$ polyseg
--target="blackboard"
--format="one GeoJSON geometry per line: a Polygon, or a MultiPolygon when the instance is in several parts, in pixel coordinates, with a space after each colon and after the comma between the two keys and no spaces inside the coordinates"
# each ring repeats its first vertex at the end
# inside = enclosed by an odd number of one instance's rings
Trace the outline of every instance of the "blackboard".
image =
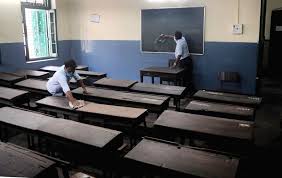
{"type": "Polygon", "coordinates": [[[175,52],[175,43],[173,39],[161,39],[158,37],[162,34],[170,35],[174,35],[175,31],[181,31],[186,40],[188,44],[190,53],[195,54],[204,54],[204,34],[205,12],[205,7],[191,7],[187,8],[177,8],[155,9],[145,9],[141,10],[141,52],[175,52]]]}

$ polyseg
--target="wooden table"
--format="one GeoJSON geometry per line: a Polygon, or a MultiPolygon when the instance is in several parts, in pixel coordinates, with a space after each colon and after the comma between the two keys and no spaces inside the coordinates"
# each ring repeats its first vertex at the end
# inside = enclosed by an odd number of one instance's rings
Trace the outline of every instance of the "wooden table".
{"type": "Polygon", "coordinates": [[[187,137],[193,139],[198,139],[208,141],[214,144],[221,144],[217,146],[227,146],[234,144],[233,146],[238,146],[238,148],[231,148],[238,150],[245,147],[253,144],[254,138],[254,122],[230,119],[208,116],[192,114],[173,111],[165,110],[160,116],[154,124],[154,126],[159,133],[169,135],[173,135],[178,136],[183,138],[187,137]]]}
{"type": "Polygon", "coordinates": [[[76,70],[81,70],[88,71],[88,66],[84,65],[78,65],[76,68],[76,70]]]}
{"type": "Polygon", "coordinates": [[[180,111],[180,101],[182,97],[183,99],[186,93],[187,89],[186,87],[177,86],[153,84],[139,83],[135,83],[130,89],[131,91],[147,93],[151,94],[166,95],[167,95],[174,98],[174,103],[176,106],[176,110],[180,111]]]}
{"type": "Polygon", "coordinates": [[[29,105],[29,96],[27,91],[24,91],[16,89],[8,88],[4,87],[0,87],[0,103],[6,105],[13,106],[17,106],[26,103],[29,105]]]}
{"type": "MultiPolygon", "coordinates": [[[[71,116],[79,118],[79,121],[82,121],[86,118],[97,120],[102,120],[105,127],[109,124],[117,123],[119,124],[124,124],[129,125],[129,133],[130,137],[131,145],[133,145],[133,141],[135,141],[136,131],[137,126],[142,123],[146,126],[145,118],[148,114],[146,109],[127,107],[108,105],[89,102],[86,102],[84,107],[77,109],[71,109],[66,98],[64,97],[60,97],[50,96],[35,102],[37,103],[38,109],[47,112],[53,112],[63,114],[67,120],[71,116]]],[[[122,129],[123,132],[127,129],[122,129]]]]}
{"type": "Polygon", "coordinates": [[[257,106],[261,104],[262,100],[262,98],[254,96],[243,95],[237,94],[228,93],[209,91],[204,90],[200,90],[194,94],[193,97],[196,99],[209,101],[224,102],[224,103],[237,104],[247,106],[257,106]]]}
{"type": "Polygon", "coordinates": [[[137,83],[137,81],[127,80],[117,80],[109,78],[103,78],[99,80],[95,82],[94,81],[94,86],[98,87],[111,88],[109,89],[120,90],[127,90],[133,85],[136,83],[137,83]]]}
{"type": "Polygon", "coordinates": [[[4,108],[0,108],[0,116],[1,114],[0,121],[0,130],[1,140],[7,141],[7,135],[8,129],[14,129],[19,130],[32,136],[30,138],[28,135],[28,143],[29,147],[33,146],[34,145],[33,140],[33,136],[36,135],[38,130],[39,126],[43,125],[48,122],[56,123],[57,119],[52,117],[33,112],[7,107],[2,107],[4,108]]]}
{"type": "Polygon", "coordinates": [[[161,176],[170,177],[189,177],[212,178],[217,178],[222,177],[227,178],[235,178],[239,163],[239,159],[238,158],[220,154],[217,154],[205,151],[194,149],[187,147],[159,140],[153,140],[145,138],[136,146],[128,153],[124,156],[128,164],[127,169],[132,172],[136,175],[141,176],[146,172],[150,174],[161,176]]]}
{"type": "Polygon", "coordinates": [[[217,103],[213,102],[201,101],[193,100],[186,106],[185,111],[190,112],[188,113],[199,114],[208,115],[212,116],[230,118],[234,119],[245,120],[254,121],[255,109],[248,107],[236,105],[227,104],[223,103],[217,103]]]}
{"type": "Polygon", "coordinates": [[[84,100],[92,101],[97,102],[108,104],[122,105],[124,106],[139,107],[148,109],[148,110],[153,112],[160,113],[164,111],[164,110],[168,108],[169,101],[169,97],[167,96],[162,96],[146,94],[135,93],[129,92],[110,90],[92,87],[87,87],[88,94],[83,94],[83,91],[81,87],[74,90],[72,90],[72,92],[75,96],[84,100]]]}
{"type": "Polygon", "coordinates": [[[43,125],[39,126],[38,130],[41,132],[43,137],[47,138],[56,142],[61,143],[74,145],[78,148],[86,147],[91,150],[95,149],[106,151],[116,151],[123,143],[123,137],[121,132],[113,130],[95,126],[81,123],[69,120],[61,119],[57,119],[56,122],[50,122],[43,125]]]}
{"type": "Polygon", "coordinates": [[[16,83],[20,81],[26,79],[23,77],[14,75],[10,73],[6,73],[0,72],[0,85],[2,86],[6,86],[11,87],[16,83]]]}
{"type": "Polygon", "coordinates": [[[28,149],[13,145],[0,142],[0,176],[11,177],[19,177],[40,178],[47,177],[58,178],[57,170],[56,170],[55,166],[55,162],[52,161],[43,157],[28,149]]]}
{"type": "Polygon", "coordinates": [[[35,94],[37,94],[45,96],[50,95],[50,94],[47,89],[46,87],[47,81],[45,80],[28,79],[27,79],[25,80],[24,80],[15,84],[15,85],[17,88],[25,90],[35,94]]]}
{"type": "Polygon", "coordinates": [[[149,67],[140,70],[140,81],[143,82],[143,77],[146,76],[150,76],[152,79],[152,83],[154,83],[154,77],[156,77],[165,78],[170,80],[174,82],[175,86],[176,85],[183,79],[185,73],[185,69],[183,68],[179,68],[161,67],[149,67]]]}
{"type": "Polygon", "coordinates": [[[105,73],[98,72],[88,71],[78,70],[75,72],[81,76],[92,78],[99,79],[106,77],[108,75],[105,73]]]}
{"type": "Polygon", "coordinates": [[[22,76],[26,78],[42,79],[45,79],[49,77],[49,72],[38,71],[34,70],[19,70],[15,72],[12,73],[19,76],[22,76]]]}
{"type": "Polygon", "coordinates": [[[58,69],[59,71],[60,66],[47,66],[40,68],[40,71],[43,71],[48,72],[52,74],[54,74],[58,69]]]}

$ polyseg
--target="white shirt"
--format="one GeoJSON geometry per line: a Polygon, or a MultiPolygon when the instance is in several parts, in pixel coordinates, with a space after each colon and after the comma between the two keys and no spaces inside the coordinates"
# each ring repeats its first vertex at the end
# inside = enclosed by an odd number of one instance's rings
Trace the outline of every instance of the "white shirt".
{"type": "Polygon", "coordinates": [[[52,95],[59,94],[64,92],[65,93],[69,91],[70,91],[69,84],[68,84],[72,77],[74,77],[75,80],[79,80],[81,79],[79,75],[75,72],[70,76],[68,76],[66,70],[65,72],[65,67],[64,65],[60,67],[55,73],[48,81],[46,85],[48,92],[52,94],[52,95]]]}
{"type": "Polygon", "coordinates": [[[181,37],[183,38],[176,40],[175,38],[176,46],[175,51],[175,55],[176,59],[180,54],[181,56],[180,60],[181,60],[189,56],[190,55],[187,42],[186,41],[184,37],[181,37]]]}

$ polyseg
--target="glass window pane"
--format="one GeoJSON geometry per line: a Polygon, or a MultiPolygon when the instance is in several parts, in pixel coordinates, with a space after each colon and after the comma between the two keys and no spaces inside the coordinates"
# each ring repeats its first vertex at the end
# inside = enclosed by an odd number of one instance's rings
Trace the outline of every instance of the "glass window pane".
{"type": "Polygon", "coordinates": [[[26,14],[26,18],[27,34],[29,53],[29,57],[32,59],[33,58],[40,58],[49,56],[48,51],[48,44],[47,31],[46,12],[45,10],[31,9],[27,9],[25,10],[26,14]]]}
{"type": "Polygon", "coordinates": [[[56,44],[52,44],[52,53],[57,53],[56,44]]]}

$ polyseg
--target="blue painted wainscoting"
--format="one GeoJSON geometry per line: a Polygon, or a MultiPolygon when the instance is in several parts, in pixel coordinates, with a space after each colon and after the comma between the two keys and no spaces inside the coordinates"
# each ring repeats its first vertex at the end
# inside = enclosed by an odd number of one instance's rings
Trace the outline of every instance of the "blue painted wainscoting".
{"type": "MultiPolygon", "coordinates": [[[[88,65],[91,70],[105,72],[111,77],[115,79],[124,79],[139,80],[139,70],[142,68],[152,66],[168,66],[168,59],[174,58],[174,54],[144,53],[140,52],[140,41],[122,41],[100,40],[83,41],[79,40],[75,40],[71,42],[70,56],[74,58],[81,64],[88,65]]],[[[220,42],[205,42],[205,51],[204,55],[192,56],[193,60],[194,70],[193,69],[195,87],[198,89],[203,89],[216,90],[220,88],[220,83],[217,79],[217,73],[220,71],[238,71],[241,77],[241,87],[234,86],[234,89],[246,94],[255,94],[256,76],[258,45],[257,43],[220,42]]]]}

